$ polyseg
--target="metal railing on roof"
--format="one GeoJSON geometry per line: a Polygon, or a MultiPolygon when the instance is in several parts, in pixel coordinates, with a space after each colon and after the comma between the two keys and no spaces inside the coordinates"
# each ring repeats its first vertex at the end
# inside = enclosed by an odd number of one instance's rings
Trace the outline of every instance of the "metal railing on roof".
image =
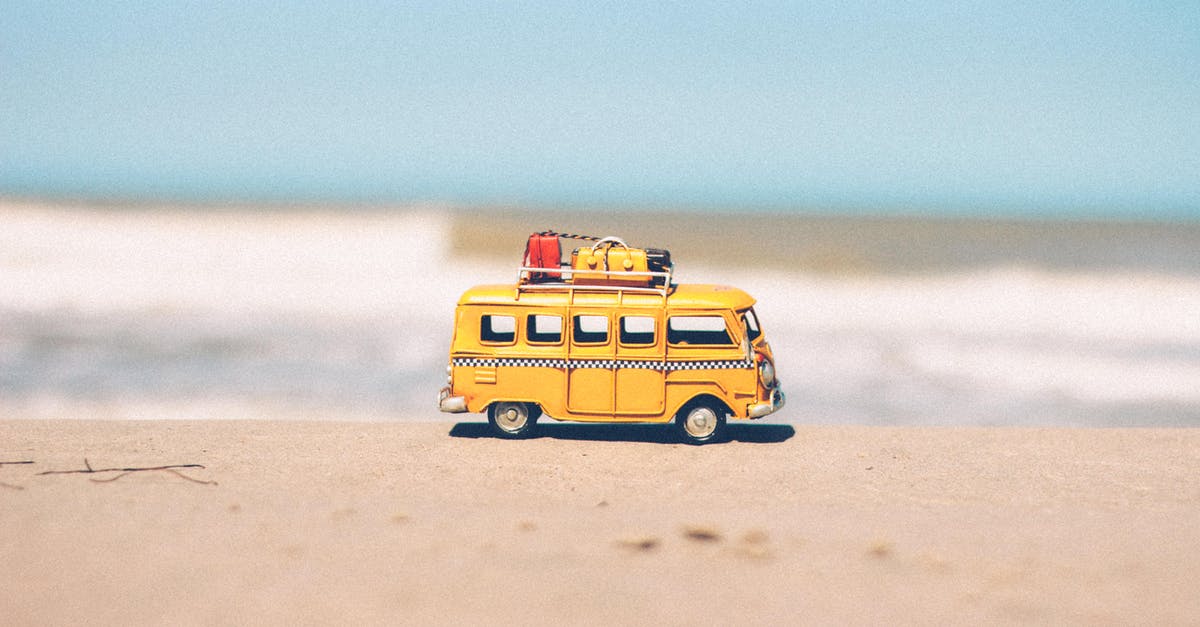
{"type": "Polygon", "coordinates": [[[663,271],[620,271],[598,270],[579,270],[568,268],[549,268],[522,266],[518,268],[517,293],[518,299],[521,291],[567,291],[573,296],[574,292],[648,293],[658,295],[666,299],[672,286],[672,273],[670,269],[663,271]],[[648,277],[650,285],[642,286],[595,283],[577,284],[575,275],[594,276],[610,277],[614,280],[620,280],[627,277],[648,277]],[[559,275],[559,281],[535,281],[531,279],[535,274],[550,275],[559,275]],[[655,278],[663,279],[661,285],[653,285],[655,278]]]}

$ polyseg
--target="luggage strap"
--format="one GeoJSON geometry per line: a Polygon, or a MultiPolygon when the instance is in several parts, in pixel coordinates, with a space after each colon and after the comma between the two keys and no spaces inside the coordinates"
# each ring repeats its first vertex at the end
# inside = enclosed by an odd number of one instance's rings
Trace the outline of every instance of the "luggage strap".
{"type": "Polygon", "coordinates": [[[539,236],[549,236],[595,242],[595,248],[598,249],[602,247],[610,248],[614,245],[618,245],[624,248],[630,248],[623,239],[615,236],[598,237],[594,236],[578,234],[566,234],[550,230],[534,233],[539,236]]]}
{"type": "Polygon", "coordinates": [[[561,233],[551,230],[547,230],[535,234],[545,236],[554,236],[562,238],[573,239],[597,242],[604,238],[586,235],[561,233]]]}

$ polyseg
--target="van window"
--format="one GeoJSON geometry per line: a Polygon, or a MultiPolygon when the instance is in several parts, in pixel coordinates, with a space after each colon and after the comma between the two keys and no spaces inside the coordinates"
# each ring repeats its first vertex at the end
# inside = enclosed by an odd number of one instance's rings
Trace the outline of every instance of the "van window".
{"type": "Polygon", "coordinates": [[[511,343],[515,342],[516,330],[515,317],[511,316],[495,315],[488,314],[481,317],[480,328],[480,341],[488,343],[511,343]]]}
{"type": "Polygon", "coordinates": [[[668,319],[668,341],[672,344],[703,345],[730,345],[734,343],[726,330],[724,318],[720,316],[674,316],[668,319]]]}
{"type": "Polygon", "coordinates": [[[753,309],[748,309],[743,314],[743,319],[745,322],[749,338],[752,341],[757,339],[761,334],[761,333],[755,313],[753,309]]]}
{"type": "Polygon", "coordinates": [[[620,320],[620,343],[627,345],[647,345],[655,343],[656,321],[654,317],[644,316],[623,316],[620,320]]]}
{"type": "Polygon", "coordinates": [[[574,317],[573,341],[579,344],[608,342],[608,320],[607,316],[587,315],[578,315],[574,317]]]}
{"type": "Polygon", "coordinates": [[[527,316],[526,340],[531,343],[559,343],[562,339],[562,317],[554,315],[532,314],[527,316]]]}

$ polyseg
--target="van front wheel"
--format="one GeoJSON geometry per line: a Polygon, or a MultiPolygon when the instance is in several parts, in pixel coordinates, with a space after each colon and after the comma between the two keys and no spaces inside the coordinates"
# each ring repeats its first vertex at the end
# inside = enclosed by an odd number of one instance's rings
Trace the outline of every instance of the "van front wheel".
{"type": "Polygon", "coordinates": [[[520,402],[496,402],[491,405],[488,412],[489,422],[497,434],[506,438],[520,438],[527,437],[532,431],[537,419],[541,412],[539,407],[520,402]]]}
{"type": "Polygon", "coordinates": [[[717,404],[710,401],[697,401],[686,406],[677,414],[675,422],[679,432],[685,442],[693,444],[702,444],[719,440],[724,435],[725,425],[725,415],[724,408],[717,404]]]}

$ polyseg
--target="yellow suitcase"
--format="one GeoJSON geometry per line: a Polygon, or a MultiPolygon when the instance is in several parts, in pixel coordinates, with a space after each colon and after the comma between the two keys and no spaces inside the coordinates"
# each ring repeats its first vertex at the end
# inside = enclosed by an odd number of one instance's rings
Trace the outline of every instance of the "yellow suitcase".
{"type": "Polygon", "coordinates": [[[644,249],[626,247],[619,245],[606,245],[602,243],[592,247],[580,247],[572,253],[571,266],[575,285],[649,286],[653,277],[644,274],[633,274],[648,272],[647,255],[644,249]]]}

